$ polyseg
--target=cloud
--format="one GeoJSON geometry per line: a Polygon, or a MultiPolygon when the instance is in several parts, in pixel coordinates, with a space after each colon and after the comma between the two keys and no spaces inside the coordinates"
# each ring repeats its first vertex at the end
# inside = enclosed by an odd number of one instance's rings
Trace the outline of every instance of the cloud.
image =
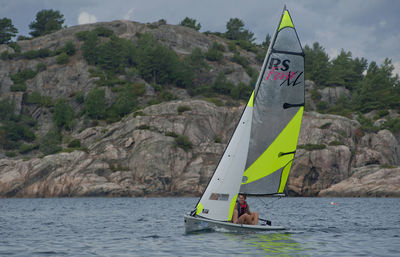
{"type": "Polygon", "coordinates": [[[396,62],[394,62],[392,63],[394,67],[393,75],[394,73],[394,75],[396,74],[400,76],[400,61],[396,62]]]}
{"type": "Polygon", "coordinates": [[[93,15],[88,13],[89,12],[84,11],[80,13],[78,17],[78,24],[80,25],[89,23],[93,23],[97,22],[97,20],[96,16],[93,15]]]}
{"type": "Polygon", "coordinates": [[[127,20],[131,20],[132,18],[132,16],[134,9],[132,8],[125,14],[124,19],[127,20]]]}

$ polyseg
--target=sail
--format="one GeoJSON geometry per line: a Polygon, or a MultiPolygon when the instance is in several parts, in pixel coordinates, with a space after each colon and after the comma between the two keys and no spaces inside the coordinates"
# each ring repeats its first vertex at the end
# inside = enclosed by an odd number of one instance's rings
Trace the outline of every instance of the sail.
{"type": "Polygon", "coordinates": [[[246,162],[248,147],[250,139],[251,123],[253,108],[253,93],[247,105],[244,110],[236,128],[218,165],[206,189],[197,205],[196,214],[203,217],[218,220],[225,221],[231,219],[237,196],[241,183],[242,177],[246,162]]]}
{"type": "Polygon", "coordinates": [[[227,221],[231,220],[237,197],[239,192],[260,195],[282,193],[284,189],[296,148],[304,106],[304,54],[288,11],[284,9],[278,28],[274,35],[262,67],[256,86],[221,159],[205,191],[197,204],[195,212],[198,216],[215,220],[227,221]]]}
{"type": "Polygon", "coordinates": [[[263,195],[283,193],[295,153],[302,119],[305,99],[304,76],[304,54],[289,12],[284,10],[277,30],[271,42],[255,93],[250,139],[247,159],[240,192],[252,195],[263,195]]]}

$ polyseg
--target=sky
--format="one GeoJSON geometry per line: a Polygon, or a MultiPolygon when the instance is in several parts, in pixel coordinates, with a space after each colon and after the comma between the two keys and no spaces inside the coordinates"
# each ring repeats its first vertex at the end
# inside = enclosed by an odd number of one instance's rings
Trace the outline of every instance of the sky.
{"type": "Polygon", "coordinates": [[[19,35],[29,35],[29,24],[36,19],[36,13],[44,9],[58,10],[64,15],[65,21],[64,25],[71,26],[88,23],[118,20],[131,20],[145,23],[165,19],[168,24],[177,24],[186,17],[195,18],[201,25],[201,31],[226,32],[226,22],[231,18],[240,18],[244,23],[246,28],[255,34],[256,42],[261,43],[265,38],[266,34],[273,34],[276,28],[283,8],[285,4],[290,13],[303,47],[317,42],[324,47],[331,59],[335,58],[342,49],[351,52],[353,57],[364,57],[370,62],[375,61],[380,65],[386,57],[391,59],[395,67],[395,72],[400,74],[400,1],[396,0],[287,0],[161,0],[0,0],[0,18],[6,17],[12,20],[13,24],[19,31],[19,35]]]}

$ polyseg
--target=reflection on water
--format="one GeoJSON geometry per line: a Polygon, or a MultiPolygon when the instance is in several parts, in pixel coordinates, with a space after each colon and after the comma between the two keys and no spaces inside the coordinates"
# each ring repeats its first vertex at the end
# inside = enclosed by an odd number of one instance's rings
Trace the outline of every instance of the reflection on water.
{"type": "MultiPolygon", "coordinates": [[[[236,234],[227,234],[231,239],[239,241],[239,240],[251,248],[256,248],[263,251],[267,256],[311,256],[304,253],[308,250],[298,242],[293,239],[291,233],[284,233],[270,232],[272,233],[264,234],[257,233],[253,234],[243,234],[239,236],[236,234]]],[[[249,254],[249,252],[244,252],[244,254],[249,254]]]]}

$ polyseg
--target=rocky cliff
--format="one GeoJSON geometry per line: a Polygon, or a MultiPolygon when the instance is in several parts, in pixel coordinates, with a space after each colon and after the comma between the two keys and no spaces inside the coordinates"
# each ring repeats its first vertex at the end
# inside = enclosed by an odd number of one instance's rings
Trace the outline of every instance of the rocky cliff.
{"type": "MultiPolygon", "coordinates": [[[[63,131],[64,137],[63,146],[73,139],[78,139],[82,145],[81,149],[44,156],[37,151],[11,158],[5,156],[2,150],[0,160],[0,197],[56,197],[79,196],[133,196],[156,195],[199,195],[205,188],[232,133],[243,107],[243,103],[225,106],[218,106],[203,99],[191,98],[184,89],[171,87],[178,100],[171,101],[145,107],[141,110],[127,115],[122,120],[109,124],[102,122],[88,125],[83,117],[79,117],[70,131],[63,131]],[[184,140],[183,146],[179,139],[184,140]]],[[[309,111],[304,115],[297,153],[287,187],[288,195],[305,196],[399,196],[400,164],[399,140],[388,130],[368,133],[362,130],[358,121],[340,116],[316,114],[309,90],[314,87],[313,82],[307,82],[309,111]]],[[[185,27],[168,25],[160,23],[143,24],[126,21],[117,21],[67,28],[49,35],[30,40],[18,42],[22,52],[44,48],[54,51],[64,46],[66,41],[71,40],[77,45],[78,53],[71,57],[67,64],[60,64],[55,57],[32,59],[17,58],[10,60],[0,60],[0,98],[10,98],[16,103],[16,113],[30,113],[37,123],[35,133],[39,139],[52,128],[52,109],[44,105],[26,104],[26,95],[35,91],[52,99],[64,97],[75,110],[81,111],[83,106],[73,100],[78,91],[86,94],[95,86],[98,78],[91,76],[88,65],[82,56],[80,48],[82,44],[74,35],[78,32],[102,26],[112,30],[118,36],[135,42],[138,33],[150,33],[158,40],[182,56],[187,55],[196,47],[206,51],[215,41],[228,48],[228,41],[213,35],[206,35],[185,27]],[[25,69],[35,70],[41,62],[48,67],[26,82],[26,92],[13,92],[10,88],[14,84],[9,76],[25,69]]],[[[225,50],[222,63],[210,62],[210,72],[201,79],[213,82],[220,71],[225,73],[228,80],[248,84],[251,78],[242,66],[230,61],[233,53],[225,50]]],[[[341,96],[349,93],[342,88],[319,90],[324,100],[332,104],[341,96]]],[[[260,66],[254,53],[242,50],[240,54],[248,60],[250,66],[258,70],[260,66]]],[[[146,85],[146,95],[142,101],[154,94],[152,87],[143,81],[146,85]]],[[[115,95],[109,88],[105,87],[107,100],[111,102],[115,95]]],[[[0,51],[14,52],[7,46],[1,46],[0,51]]]]}
{"type": "MultiPolygon", "coordinates": [[[[78,139],[87,147],[87,151],[74,151],[70,153],[61,153],[28,160],[4,158],[0,160],[0,195],[4,197],[46,197],[69,196],[133,196],[156,195],[199,195],[204,189],[219,159],[240,114],[242,108],[232,107],[218,107],[213,104],[200,100],[188,100],[163,103],[145,108],[141,116],[129,115],[121,121],[108,125],[89,128],[73,136],[78,139]],[[187,151],[179,147],[175,141],[176,135],[186,135],[193,144],[193,148],[187,151]],[[176,110],[180,106],[191,106],[191,110],[180,113],[176,110]],[[223,143],[216,142],[218,137],[223,143]]],[[[397,139],[387,130],[369,134],[360,134],[357,121],[333,115],[323,115],[313,112],[305,113],[299,144],[300,146],[310,143],[324,145],[323,149],[298,149],[287,188],[290,195],[309,196],[399,196],[398,182],[400,177],[398,165],[399,159],[399,151],[397,139]]]]}

